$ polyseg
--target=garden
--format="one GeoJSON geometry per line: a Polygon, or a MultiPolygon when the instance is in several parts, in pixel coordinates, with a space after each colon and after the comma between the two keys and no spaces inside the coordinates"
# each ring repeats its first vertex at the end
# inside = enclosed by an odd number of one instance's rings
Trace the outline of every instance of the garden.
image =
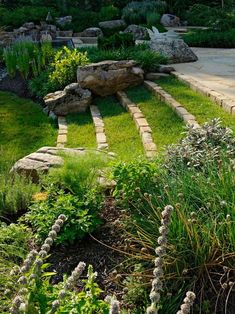
{"type": "MultiPolygon", "coordinates": [[[[213,314],[233,314],[235,305],[235,99],[231,97],[234,86],[233,64],[229,64],[229,96],[214,87],[205,87],[202,75],[198,81],[174,68],[181,64],[195,64],[197,71],[201,71],[196,49],[222,48],[235,51],[235,0],[191,1],[151,0],[143,1],[113,0],[65,1],[49,0],[2,0],[0,4],[0,269],[0,313],[5,314],[76,314],[213,314]]],[[[215,73],[213,83],[224,75],[215,73]]]]}

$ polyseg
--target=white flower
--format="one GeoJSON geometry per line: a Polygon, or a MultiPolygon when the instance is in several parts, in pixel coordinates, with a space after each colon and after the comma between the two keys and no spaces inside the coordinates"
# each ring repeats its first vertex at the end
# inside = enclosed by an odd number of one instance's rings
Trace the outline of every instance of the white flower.
{"type": "Polygon", "coordinates": [[[60,214],[62,215],[59,215],[58,219],[60,219],[64,221],[66,220],[66,216],[64,214],[60,214]]]}
{"type": "Polygon", "coordinates": [[[56,224],[55,223],[52,227],[52,231],[54,231],[58,233],[60,230],[60,225],[56,224]]]}
{"type": "Polygon", "coordinates": [[[53,230],[49,232],[48,236],[52,238],[53,239],[55,239],[57,235],[56,231],[54,230],[53,230]]]}
{"type": "Polygon", "coordinates": [[[45,243],[45,244],[42,245],[41,250],[44,251],[49,252],[50,248],[50,245],[45,243]]]}
{"type": "Polygon", "coordinates": [[[150,294],[150,299],[152,303],[158,303],[160,300],[160,294],[158,292],[152,291],[150,294]]]}

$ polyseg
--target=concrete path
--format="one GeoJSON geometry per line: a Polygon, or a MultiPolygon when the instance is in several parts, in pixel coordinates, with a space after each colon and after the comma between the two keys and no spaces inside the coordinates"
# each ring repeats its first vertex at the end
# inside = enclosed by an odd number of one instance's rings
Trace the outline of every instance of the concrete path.
{"type": "Polygon", "coordinates": [[[184,74],[199,82],[205,86],[224,95],[229,98],[235,101],[235,49],[225,49],[203,48],[193,48],[194,53],[195,52],[199,59],[197,62],[189,63],[175,64],[173,65],[177,72],[184,74]]]}

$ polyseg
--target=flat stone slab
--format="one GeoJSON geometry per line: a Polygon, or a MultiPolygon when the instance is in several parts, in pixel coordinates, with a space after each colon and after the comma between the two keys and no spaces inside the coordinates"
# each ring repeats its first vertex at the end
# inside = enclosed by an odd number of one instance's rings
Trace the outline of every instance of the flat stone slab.
{"type": "MultiPolygon", "coordinates": [[[[198,57],[198,61],[193,63],[175,64],[174,65],[175,70],[179,73],[185,75],[186,79],[190,78],[197,82],[199,85],[203,85],[205,88],[205,95],[207,91],[209,95],[211,90],[224,96],[228,99],[235,101],[235,49],[225,49],[203,48],[192,48],[198,57]]],[[[214,93],[214,97],[216,96],[214,93]]]]}
{"type": "Polygon", "coordinates": [[[31,154],[26,156],[15,163],[11,170],[12,174],[16,173],[30,178],[33,180],[31,181],[35,183],[39,182],[40,175],[48,173],[49,169],[59,167],[63,165],[63,158],[57,155],[61,152],[71,156],[84,155],[89,151],[92,151],[101,154],[102,152],[96,150],[92,150],[81,148],[74,148],[46,147],[42,147],[37,151],[31,154]]]}

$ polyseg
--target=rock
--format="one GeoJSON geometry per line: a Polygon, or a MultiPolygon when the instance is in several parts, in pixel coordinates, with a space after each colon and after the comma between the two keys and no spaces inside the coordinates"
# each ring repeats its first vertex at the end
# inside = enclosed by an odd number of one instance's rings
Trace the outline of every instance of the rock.
{"type": "Polygon", "coordinates": [[[160,21],[163,26],[168,27],[175,27],[180,26],[180,18],[174,15],[170,14],[163,14],[160,21]]]}
{"type": "Polygon", "coordinates": [[[56,18],[56,23],[61,26],[65,26],[64,25],[72,23],[72,16],[64,16],[66,17],[62,17],[56,18]]]}
{"type": "Polygon", "coordinates": [[[176,63],[193,62],[198,60],[197,56],[194,53],[185,42],[181,39],[177,39],[173,40],[165,38],[165,39],[160,40],[156,41],[151,41],[150,44],[151,49],[167,57],[168,58],[170,63],[176,63]]]}
{"type": "Polygon", "coordinates": [[[54,93],[51,93],[45,96],[44,99],[45,105],[48,106],[48,109],[53,112],[57,115],[61,115],[63,116],[68,114],[71,113],[83,112],[87,109],[91,102],[91,93],[89,90],[85,90],[79,87],[78,83],[73,83],[67,86],[66,86],[64,90],[62,91],[58,91],[54,93]]]}
{"type": "Polygon", "coordinates": [[[87,88],[91,90],[94,94],[101,96],[111,95],[115,93],[128,87],[138,85],[143,82],[143,75],[144,73],[142,69],[136,66],[136,62],[132,60],[126,60],[122,61],[105,61],[88,65],[87,66],[79,67],[77,73],[77,80],[79,84],[82,88],[87,88]]]}
{"type": "Polygon", "coordinates": [[[99,27],[104,29],[112,29],[126,27],[126,24],[124,20],[120,19],[118,20],[113,20],[101,22],[99,23],[99,27]]]}
{"type": "Polygon", "coordinates": [[[29,30],[34,29],[35,28],[35,24],[32,22],[27,22],[29,23],[25,23],[21,26],[29,30]]]}
{"type": "Polygon", "coordinates": [[[25,27],[22,26],[15,31],[18,33],[23,33],[28,31],[29,30],[25,27]]]}
{"type": "Polygon", "coordinates": [[[26,177],[30,177],[34,183],[38,183],[40,175],[48,172],[50,168],[54,167],[58,167],[63,165],[63,160],[61,157],[47,153],[43,153],[37,152],[29,155],[21,159],[15,163],[11,170],[11,173],[15,173],[26,176],[26,177]]]}
{"type": "Polygon", "coordinates": [[[148,37],[148,32],[146,28],[138,25],[136,25],[132,24],[134,25],[129,25],[124,31],[124,33],[129,33],[133,34],[134,39],[139,40],[147,39],[145,38],[148,37]]]}
{"type": "Polygon", "coordinates": [[[69,31],[57,31],[56,33],[57,37],[72,37],[73,35],[73,31],[71,30],[67,30],[69,31]]]}
{"type": "Polygon", "coordinates": [[[103,33],[101,29],[97,27],[90,27],[92,28],[88,28],[84,30],[84,31],[80,33],[80,37],[102,37],[103,35],[103,33]]]}
{"type": "Polygon", "coordinates": [[[160,65],[158,71],[158,72],[163,73],[170,74],[170,73],[175,71],[174,67],[170,66],[162,65],[160,65]]]}

